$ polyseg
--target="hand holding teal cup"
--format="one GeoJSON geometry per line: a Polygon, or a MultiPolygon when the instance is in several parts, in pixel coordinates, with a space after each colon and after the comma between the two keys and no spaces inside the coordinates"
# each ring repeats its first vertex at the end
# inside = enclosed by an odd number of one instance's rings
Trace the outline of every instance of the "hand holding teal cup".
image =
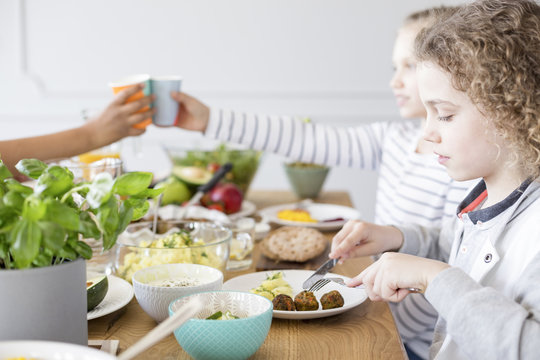
{"type": "Polygon", "coordinates": [[[153,104],[153,107],[156,111],[152,119],[153,124],[157,126],[166,127],[175,125],[177,113],[178,113],[179,105],[175,100],[171,98],[171,91],[180,91],[181,87],[182,78],[178,76],[160,76],[150,78],[151,90],[155,97],[153,104]]]}

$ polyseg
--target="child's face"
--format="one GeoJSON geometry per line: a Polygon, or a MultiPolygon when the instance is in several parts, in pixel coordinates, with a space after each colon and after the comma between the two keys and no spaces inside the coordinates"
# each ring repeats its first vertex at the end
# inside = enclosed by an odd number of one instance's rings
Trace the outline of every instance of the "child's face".
{"type": "Polygon", "coordinates": [[[433,149],[440,163],[446,167],[450,176],[456,180],[468,180],[482,177],[487,181],[503,178],[506,167],[501,166],[507,159],[507,153],[502,138],[498,136],[488,120],[470,100],[466,93],[457,90],[452,86],[450,76],[436,65],[428,62],[419,64],[417,71],[419,90],[420,96],[427,110],[426,126],[424,132],[424,139],[433,143],[433,149]]]}
{"type": "Polygon", "coordinates": [[[413,49],[414,41],[419,29],[419,25],[408,25],[400,30],[397,37],[394,45],[392,62],[394,67],[394,74],[390,82],[390,85],[395,95],[401,116],[405,118],[424,118],[426,114],[425,110],[418,93],[416,74],[416,61],[413,54],[413,49]]]}

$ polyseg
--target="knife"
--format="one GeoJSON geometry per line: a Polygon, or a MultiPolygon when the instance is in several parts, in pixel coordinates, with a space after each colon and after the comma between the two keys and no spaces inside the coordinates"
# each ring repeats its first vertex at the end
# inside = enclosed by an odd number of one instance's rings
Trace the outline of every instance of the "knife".
{"type": "Polygon", "coordinates": [[[337,263],[340,259],[330,259],[327,261],[322,265],[306,280],[304,282],[302,285],[303,289],[308,289],[319,280],[323,278],[337,263]]]}
{"type": "Polygon", "coordinates": [[[183,207],[188,207],[197,204],[205,193],[209,191],[216,186],[219,181],[231,170],[233,166],[231,162],[226,163],[218,169],[209,182],[205,184],[198,187],[197,191],[189,201],[183,207]]]}

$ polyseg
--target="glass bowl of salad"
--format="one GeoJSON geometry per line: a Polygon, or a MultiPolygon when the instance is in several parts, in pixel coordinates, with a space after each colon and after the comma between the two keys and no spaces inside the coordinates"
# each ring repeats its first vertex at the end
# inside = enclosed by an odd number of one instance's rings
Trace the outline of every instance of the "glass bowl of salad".
{"type": "Polygon", "coordinates": [[[245,194],[246,194],[259,166],[261,156],[261,152],[255,150],[234,148],[221,144],[216,147],[211,149],[186,149],[170,147],[166,147],[165,149],[172,163],[172,174],[191,187],[196,187],[209,181],[214,173],[222,165],[228,162],[232,163],[233,168],[225,177],[222,181],[233,183],[245,194]]]}
{"type": "Polygon", "coordinates": [[[231,238],[231,230],[219,224],[210,222],[184,221],[160,221],[156,221],[156,231],[154,232],[154,223],[150,221],[130,224],[124,233],[119,236],[117,243],[115,266],[115,274],[131,283],[133,276],[138,270],[152,266],[163,264],[188,263],[210,266],[224,272],[228,261],[231,238]]]}

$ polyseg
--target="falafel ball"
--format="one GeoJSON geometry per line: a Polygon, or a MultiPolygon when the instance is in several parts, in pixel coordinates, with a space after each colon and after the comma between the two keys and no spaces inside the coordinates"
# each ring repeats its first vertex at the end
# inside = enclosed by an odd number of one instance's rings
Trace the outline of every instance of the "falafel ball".
{"type": "Polygon", "coordinates": [[[344,300],[341,294],[337,290],[333,290],[333,291],[327,293],[322,296],[320,300],[321,302],[322,308],[323,310],[336,308],[343,307],[344,305],[344,300]]]}
{"type": "Polygon", "coordinates": [[[272,301],[274,310],[291,311],[295,311],[295,304],[292,298],[289,296],[285,294],[278,294],[272,301]]]}
{"type": "Polygon", "coordinates": [[[294,300],[295,306],[297,311],[307,311],[318,310],[319,306],[319,304],[313,292],[307,291],[303,291],[296,295],[294,300]]]}

